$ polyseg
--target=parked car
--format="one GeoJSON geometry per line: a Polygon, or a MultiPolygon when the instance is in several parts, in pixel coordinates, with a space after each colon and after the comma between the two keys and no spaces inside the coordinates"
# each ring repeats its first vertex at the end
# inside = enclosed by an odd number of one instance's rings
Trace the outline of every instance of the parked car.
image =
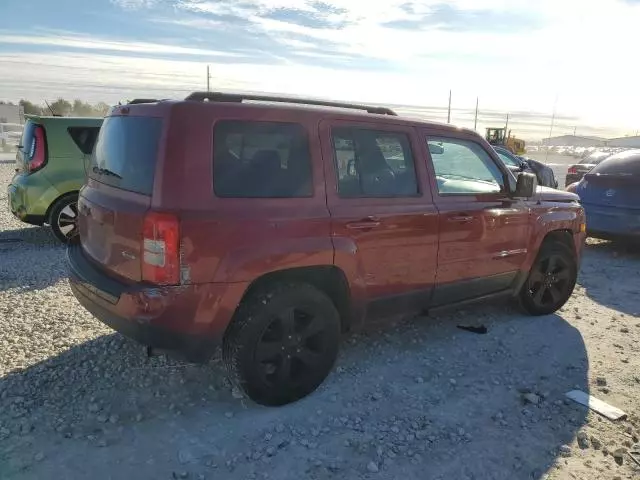
{"type": "Polygon", "coordinates": [[[497,154],[510,171],[516,175],[520,172],[528,172],[536,175],[539,185],[554,188],[559,186],[552,169],[542,163],[526,157],[515,155],[508,150],[502,147],[494,147],[497,154]]]}
{"type": "Polygon", "coordinates": [[[21,124],[9,123],[0,123],[0,151],[6,151],[13,148],[17,146],[22,133],[23,127],[21,124]]]}
{"type": "Polygon", "coordinates": [[[568,189],[578,194],[585,209],[589,236],[606,239],[627,238],[640,239],[640,150],[631,150],[616,154],[602,161],[586,174],[579,183],[571,185],[568,189]]]}
{"type": "Polygon", "coordinates": [[[390,109],[299,99],[197,92],[183,100],[116,106],[105,119],[79,200],[79,238],[68,247],[71,289],[81,304],[99,320],[148,346],[183,351],[193,360],[205,360],[219,344],[231,378],[257,403],[279,406],[310,394],[327,377],[337,356],[341,332],[360,328],[367,319],[430,309],[469,300],[504,296],[516,298],[530,315],[546,315],[560,308],[572,294],[585,235],[584,213],[575,194],[537,186],[534,175],[520,172],[516,180],[486,141],[473,131],[397,117],[390,109]]]}
{"type": "Polygon", "coordinates": [[[573,165],[569,166],[565,181],[565,187],[577,182],[588,172],[602,161],[612,155],[608,152],[601,151],[597,151],[590,154],[578,163],[573,165]]]}
{"type": "Polygon", "coordinates": [[[16,173],[8,186],[9,208],[16,217],[26,223],[41,226],[48,223],[57,239],[65,243],[77,233],[77,202],[78,192],[85,179],[84,160],[90,155],[102,122],[102,118],[82,118],[30,116],[25,125],[16,158],[16,173]]]}

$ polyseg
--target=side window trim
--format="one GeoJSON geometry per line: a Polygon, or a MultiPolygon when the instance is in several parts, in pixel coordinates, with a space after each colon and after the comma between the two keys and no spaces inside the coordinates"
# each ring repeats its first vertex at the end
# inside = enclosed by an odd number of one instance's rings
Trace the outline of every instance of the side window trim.
{"type": "Polygon", "coordinates": [[[436,196],[441,197],[477,197],[479,196],[488,197],[504,196],[508,194],[507,190],[511,187],[509,179],[505,171],[508,168],[502,168],[500,164],[495,161],[493,157],[481,143],[473,139],[447,135],[446,132],[430,132],[422,130],[420,133],[425,142],[425,146],[430,160],[433,178],[433,186],[436,196]],[[430,149],[429,142],[433,139],[447,139],[456,142],[467,142],[476,145],[480,150],[484,152],[493,165],[500,173],[502,184],[498,184],[502,189],[498,192],[441,192],[437,183],[435,165],[433,154],[430,149]]]}
{"type": "MultiPolygon", "coordinates": [[[[375,199],[394,199],[419,198],[424,196],[424,189],[421,183],[417,163],[422,158],[421,154],[417,155],[412,141],[412,136],[408,131],[395,129],[386,129],[381,125],[350,125],[341,123],[337,125],[330,125],[328,130],[330,142],[337,196],[342,200],[375,199]],[[397,193],[393,194],[381,193],[376,194],[363,192],[362,176],[358,174],[359,194],[352,195],[341,193],[340,189],[341,181],[339,160],[337,153],[335,132],[339,130],[347,133],[351,138],[353,149],[353,160],[356,171],[361,171],[361,152],[357,144],[357,139],[352,135],[357,131],[373,132],[382,136],[397,137],[402,150],[404,163],[407,167],[411,163],[414,193],[397,193]],[[407,152],[409,156],[409,163],[406,156],[407,152]]],[[[394,170],[389,164],[389,170],[394,170]]],[[[388,162],[386,156],[384,161],[388,162]]]]}

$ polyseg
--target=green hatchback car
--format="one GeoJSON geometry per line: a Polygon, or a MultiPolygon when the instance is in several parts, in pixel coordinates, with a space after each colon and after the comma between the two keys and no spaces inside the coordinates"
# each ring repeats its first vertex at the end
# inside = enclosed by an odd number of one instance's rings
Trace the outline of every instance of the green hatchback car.
{"type": "Polygon", "coordinates": [[[16,173],[8,187],[9,208],[16,217],[25,223],[41,226],[48,223],[57,239],[65,243],[77,234],[77,204],[78,192],[85,179],[85,162],[91,154],[103,120],[102,118],[85,118],[30,116],[25,124],[16,158],[16,173]]]}

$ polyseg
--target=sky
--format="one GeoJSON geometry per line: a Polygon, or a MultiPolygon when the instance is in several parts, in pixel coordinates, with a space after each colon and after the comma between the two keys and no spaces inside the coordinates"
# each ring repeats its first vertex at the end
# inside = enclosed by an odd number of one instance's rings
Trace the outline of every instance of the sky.
{"type": "Polygon", "coordinates": [[[548,136],[554,104],[556,112],[554,133],[610,136],[633,134],[640,129],[640,97],[638,93],[637,28],[640,23],[640,0],[376,0],[152,0],[0,0],[0,100],[16,101],[23,98],[38,102],[61,97],[112,103],[137,97],[178,98],[207,87],[206,68],[209,64],[211,89],[275,93],[397,106],[399,113],[445,122],[449,89],[452,93],[452,122],[472,128],[476,98],[480,105],[480,128],[505,124],[507,112],[515,135],[531,139],[548,136]]]}

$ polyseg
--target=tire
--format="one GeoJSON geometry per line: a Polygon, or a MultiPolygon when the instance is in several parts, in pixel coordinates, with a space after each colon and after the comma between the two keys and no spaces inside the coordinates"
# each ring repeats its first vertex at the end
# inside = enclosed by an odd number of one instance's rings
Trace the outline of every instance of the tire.
{"type": "Polygon", "coordinates": [[[77,206],[78,194],[70,194],[60,198],[52,205],[48,221],[51,227],[53,233],[58,240],[66,244],[70,242],[78,233],[77,223],[78,213],[77,206]]]}
{"type": "Polygon", "coordinates": [[[339,314],[330,297],[309,284],[275,284],[252,295],[241,304],[225,336],[223,343],[223,359],[232,383],[238,386],[256,403],[268,406],[279,406],[299,400],[314,391],[329,374],[337,357],[341,333],[341,323],[339,314]]]}
{"type": "Polygon", "coordinates": [[[537,316],[550,314],[556,311],[566,303],[573,292],[576,283],[578,270],[575,255],[571,248],[561,242],[552,240],[543,243],[520,293],[519,297],[521,306],[528,314],[537,316]]]}

